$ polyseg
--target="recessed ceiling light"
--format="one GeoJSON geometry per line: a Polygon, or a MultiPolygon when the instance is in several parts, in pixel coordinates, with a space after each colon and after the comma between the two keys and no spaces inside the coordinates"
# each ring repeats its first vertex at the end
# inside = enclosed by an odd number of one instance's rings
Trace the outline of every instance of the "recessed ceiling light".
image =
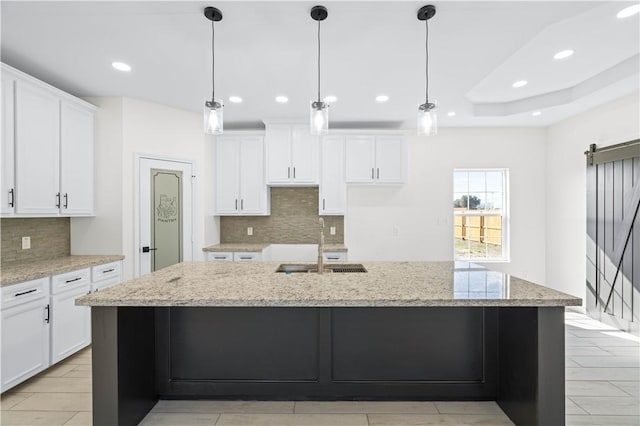
{"type": "Polygon", "coordinates": [[[323,101],[328,103],[332,103],[337,101],[337,97],[332,95],[330,95],[323,98],[323,101]]]}
{"type": "Polygon", "coordinates": [[[639,13],[640,11],[640,4],[636,4],[625,8],[621,10],[617,13],[616,17],[621,19],[629,17],[639,13]]]}
{"type": "Polygon", "coordinates": [[[456,116],[456,112],[455,111],[451,111],[446,114],[450,117],[456,116]]]}
{"type": "Polygon", "coordinates": [[[112,67],[120,71],[127,72],[131,71],[131,66],[125,63],[121,62],[112,62],[112,67]]]}
{"type": "Polygon", "coordinates": [[[536,111],[532,113],[532,116],[539,116],[541,115],[541,111],[536,111]]]}
{"type": "Polygon", "coordinates": [[[574,51],[570,49],[566,49],[568,50],[563,50],[556,53],[553,57],[555,59],[562,59],[567,58],[573,55],[574,53],[574,51]]]}
{"type": "Polygon", "coordinates": [[[389,96],[387,95],[377,95],[375,99],[376,101],[381,103],[383,102],[387,102],[389,100],[389,96]]]}
{"type": "Polygon", "coordinates": [[[242,102],[242,98],[238,96],[230,96],[229,99],[230,102],[235,103],[240,103],[242,102]]]}
{"type": "Polygon", "coordinates": [[[289,99],[288,98],[288,97],[281,95],[277,96],[276,95],[275,101],[279,103],[287,103],[289,99]]]}
{"type": "Polygon", "coordinates": [[[512,87],[517,88],[523,87],[524,86],[528,84],[528,81],[524,80],[519,80],[521,81],[517,81],[512,84],[512,87]]]}

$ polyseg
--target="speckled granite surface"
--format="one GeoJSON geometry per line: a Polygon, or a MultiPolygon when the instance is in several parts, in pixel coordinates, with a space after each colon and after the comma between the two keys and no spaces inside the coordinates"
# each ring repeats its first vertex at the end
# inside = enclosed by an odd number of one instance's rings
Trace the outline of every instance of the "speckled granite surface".
{"type": "Polygon", "coordinates": [[[8,285],[55,275],[79,269],[112,262],[124,259],[123,255],[73,255],[43,260],[20,262],[3,263],[0,268],[0,286],[8,285]]]}
{"type": "MultiPolygon", "coordinates": [[[[203,252],[248,252],[261,251],[269,247],[271,245],[266,243],[262,244],[236,243],[222,243],[202,248],[203,252]]],[[[324,252],[347,252],[348,250],[344,244],[325,244],[324,248],[324,252]]]]}
{"type": "Polygon", "coordinates": [[[455,262],[364,262],[367,273],[284,274],[274,272],[279,263],[273,262],[237,263],[231,262],[184,262],[105,290],[77,299],[76,304],[94,306],[181,306],[342,307],[393,306],[556,306],[581,305],[581,299],[520,279],[485,269],[474,264],[455,262]]]}
{"type": "Polygon", "coordinates": [[[244,243],[239,243],[235,244],[231,243],[225,243],[221,244],[218,244],[202,248],[203,252],[250,252],[261,251],[268,247],[271,244],[263,243],[254,244],[244,243]]]}

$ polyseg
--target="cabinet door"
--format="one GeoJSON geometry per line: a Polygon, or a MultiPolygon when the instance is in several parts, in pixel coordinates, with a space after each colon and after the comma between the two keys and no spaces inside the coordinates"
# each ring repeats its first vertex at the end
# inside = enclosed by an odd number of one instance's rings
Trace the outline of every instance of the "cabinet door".
{"type": "Polygon", "coordinates": [[[345,214],[346,206],[346,185],[344,181],[344,151],[343,138],[339,136],[329,136],[323,138],[321,144],[321,170],[320,197],[320,215],[341,215],[345,214]]]}
{"type": "Polygon", "coordinates": [[[215,144],[215,195],[216,203],[215,210],[217,215],[234,215],[238,213],[240,200],[239,194],[240,138],[236,137],[216,137],[215,144]]]}
{"type": "Polygon", "coordinates": [[[272,184],[285,183],[289,183],[292,177],[291,162],[291,129],[289,125],[269,125],[266,132],[266,156],[267,178],[267,183],[272,184]]]}
{"type": "Polygon", "coordinates": [[[65,215],[93,215],[94,177],[94,124],[92,112],[70,103],[63,101],[61,105],[61,169],[60,188],[62,200],[61,205],[61,213],[65,215]]]}
{"type": "Polygon", "coordinates": [[[0,212],[4,215],[12,214],[14,210],[15,189],[14,188],[14,121],[15,79],[11,76],[3,72],[2,75],[2,96],[1,113],[2,117],[1,124],[2,125],[1,136],[2,175],[0,177],[0,212]]]}
{"type": "Polygon", "coordinates": [[[59,148],[60,134],[60,110],[58,98],[44,89],[22,81],[16,81],[16,142],[15,146],[16,162],[16,213],[25,214],[57,215],[59,211],[59,174],[60,152],[59,148]]]}
{"type": "Polygon", "coordinates": [[[89,329],[87,326],[89,307],[75,305],[75,300],[80,297],[90,292],[90,283],[86,283],[85,285],[51,297],[51,362],[54,364],[76,352],[90,343],[90,338],[89,329]]]}
{"type": "Polygon", "coordinates": [[[291,147],[292,155],[291,167],[292,167],[291,175],[293,183],[302,183],[306,184],[313,183],[318,184],[318,173],[319,155],[318,151],[319,143],[319,136],[309,134],[311,133],[308,125],[302,126],[294,126],[292,130],[292,143],[291,147]]]}
{"type": "Polygon", "coordinates": [[[375,178],[375,140],[374,136],[347,136],[345,140],[345,180],[352,183],[373,182],[375,178]]]}
{"type": "Polygon", "coordinates": [[[50,365],[49,358],[49,325],[46,320],[47,316],[47,299],[38,300],[2,310],[1,315],[2,332],[1,336],[1,375],[2,379],[0,391],[3,392],[45,369],[50,365]]]}
{"type": "Polygon", "coordinates": [[[378,136],[376,139],[376,180],[381,183],[400,183],[404,181],[405,155],[405,145],[403,136],[378,136]]]}
{"type": "Polygon", "coordinates": [[[240,213],[250,215],[258,215],[267,213],[267,188],[264,179],[264,165],[263,138],[259,136],[247,136],[242,138],[240,146],[240,213]]]}

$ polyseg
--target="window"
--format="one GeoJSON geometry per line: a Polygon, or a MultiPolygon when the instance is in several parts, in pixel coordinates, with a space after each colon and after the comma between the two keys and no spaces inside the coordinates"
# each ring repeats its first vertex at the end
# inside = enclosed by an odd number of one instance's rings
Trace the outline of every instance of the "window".
{"type": "Polygon", "coordinates": [[[508,218],[507,213],[508,201],[508,169],[455,169],[453,177],[454,245],[454,260],[503,261],[508,261],[508,218]]]}

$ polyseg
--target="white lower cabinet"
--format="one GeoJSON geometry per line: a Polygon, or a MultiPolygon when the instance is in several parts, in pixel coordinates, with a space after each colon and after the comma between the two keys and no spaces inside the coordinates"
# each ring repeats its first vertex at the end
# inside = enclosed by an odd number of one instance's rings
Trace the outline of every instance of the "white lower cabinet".
{"type": "Polygon", "coordinates": [[[1,373],[0,392],[4,392],[76,352],[91,343],[91,327],[90,306],[75,306],[75,300],[91,292],[107,288],[121,282],[122,261],[118,261],[40,279],[5,286],[0,290],[1,338],[0,355],[1,373]]]}
{"type": "Polygon", "coordinates": [[[2,326],[1,341],[1,377],[0,392],[4,392],[50,366],[50,347],[49,278],[45,278],[4,287],[2,291],[1,310],[1,322],[2,326]]]}
{"type": "Polygon", "coordinates": [[[339,261],[344,262],[348,261],[347,260],[347,253],[345,252],[325,252],[323,253],[324,261],[333,262],[339,261]]]}
{"type": "Polygon", "coordinates": [[[52,279],[51,310],[51,363],[56,363],[90,344],[91,338],[87,323],[90,319],[90,308],[86,306],[76,306],[74,301],[78,298],[91,292],[90,269],[86,268],[81,270],[55,276],[52,279]]]}

